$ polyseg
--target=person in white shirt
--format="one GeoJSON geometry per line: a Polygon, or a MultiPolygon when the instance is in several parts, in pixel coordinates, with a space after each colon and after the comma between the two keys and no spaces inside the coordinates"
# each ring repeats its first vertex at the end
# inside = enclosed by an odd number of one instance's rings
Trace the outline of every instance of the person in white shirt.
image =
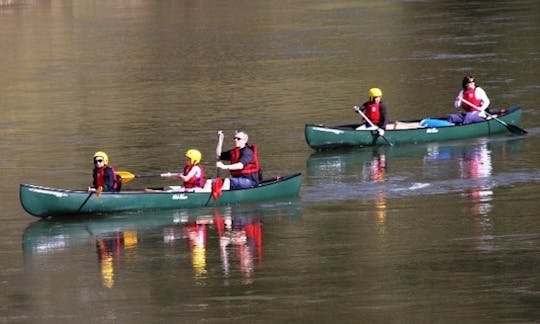
{"type": "Polygon", "coordinates": [[[448,121],[449,121],[455,124],[466,124],[480,122],[485,120],[486,116],[485,110],[489,107],[490,101],[486,93],[482,88],[478,87],[475,81],[475,77],[470,74],[465,76],[462,82],[462,89],[459,93],[454,103],[455,108],[462,109],[462,112],[457,114],[452,114],[448,116],[448,121]]]}

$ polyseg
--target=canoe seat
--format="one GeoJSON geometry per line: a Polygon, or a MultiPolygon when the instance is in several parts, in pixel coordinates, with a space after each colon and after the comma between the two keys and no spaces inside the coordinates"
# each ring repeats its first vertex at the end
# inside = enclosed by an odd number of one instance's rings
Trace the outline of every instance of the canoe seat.
{"type": "Polygon", "coordinates": [[[401,122],[396,120],[391,124],[387,126],[387,129],[401,130],[406,129],[413,129],[420,128],[420,123],[418,122],[401,122]]]}

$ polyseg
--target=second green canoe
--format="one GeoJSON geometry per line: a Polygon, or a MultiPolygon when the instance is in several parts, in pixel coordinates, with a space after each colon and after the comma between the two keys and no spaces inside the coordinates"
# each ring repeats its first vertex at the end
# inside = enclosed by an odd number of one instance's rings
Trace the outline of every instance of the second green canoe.
{"type": "MultiPolygon", "coordinates": [[[[493,118],[479,123],[441,127],[419,127],[420,121],[395,122],[388,125],[383,138],[377,134],[375,130],[355,130],[361,124],[356,124],[329,126],[310,124],[305,124],[305,138],[308,145],[312,148],[316,150],[347,147],[365,147],[381,145],[409,144],[455,140],[487,136],[504,132],[515,133],[514,129],[521,129],[516,125],[519,125],[521,120],[521,108],[517,107],[513,107],[495,112],[497,119],[493,118]]],[[[438,118],[442,121],[445,118],[438,118]]]]}

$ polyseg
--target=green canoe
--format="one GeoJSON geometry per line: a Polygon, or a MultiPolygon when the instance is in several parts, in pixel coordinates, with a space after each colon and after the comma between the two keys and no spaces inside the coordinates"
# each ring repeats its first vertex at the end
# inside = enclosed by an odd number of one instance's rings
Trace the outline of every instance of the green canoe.
{"type": "Polygon", "coordinates": [[[94,193],[90,194],[85,190],[71,190],[51,188],[27,184],[20,184],[20,200],[23,208],[30,214],[37,217],[44,217],[83,214],[98,214],[131,211],[160,210],[192,208],[209,206],[228,205],[251,202],[281,199],[298,196],[300,191],[302,179],[300,172],[270,179],[261,182],[258,187],[246,189],[223,191],[221,196],[216,200],[211,199],[211,193],[193,192],[146,192],[142,190],[128,190],[116,193],[103,192],[99,196],[94,193]]]}
{"type": "MultiPolygon", "coordinates": [[[[483,122],[464,125],[459,125],[440,127],[420,127],[421,120],[401,122],[396,121],[388,124],[383,137],[379,136],[375,130],[355,130],[361,124],[355,124],[330,126],[310,124],[305,124],[305,138],[308,145],[313,149],[317,150],[346,147],[365,147],[383,145],[409,144],[446,141],[488,136],[505,132],[521,135],[527,132],[518,127],[521,120],[521,108],[514,107],[496,112],[491,112],[495,117],[483,122]]],[[[442,123],[446,118],[442,117],[429,120],[442,123]]]]}

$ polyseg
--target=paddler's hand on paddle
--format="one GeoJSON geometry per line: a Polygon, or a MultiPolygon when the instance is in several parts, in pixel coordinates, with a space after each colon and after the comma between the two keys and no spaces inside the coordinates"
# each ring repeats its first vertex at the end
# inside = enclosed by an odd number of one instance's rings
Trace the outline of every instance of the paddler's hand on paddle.
{"type": "Polygon", "coordinates": [[[216,166],[218,169],[229,170],[239,170],[243,169],[244,165],[243,166],[242,162],[238,162],[233,164],[229,164],[227,165],[220,161],[218,161],[216,162],[216,166]]]}
{"type": "Polygon", "coordinates": [[[355,105],[354,107],[353,105],[353,109],[357,114],[358,112],[360,108],[360,107],[355,105]]]}
{"type": "Polygon", "coordinates": [[[385,130],[381,128],[378,128],[377,131],[379,135],[380,136],[384,136],[385,132],[385,130]]]}
{"type": "Polygon", "coordinates": [[[101,186],[100,185],[97,189],[92,187],[88,187],[88,192],[90,193],[95,192],[97,197],[99,197],[99,196],[103,190],[103,187],[101,186]]]}
{"type": "MultiPolygon", "coordinates": [[[[463,102],[471,107],[475,110],[478,111],[478,116],[485,119],[488,115],[485,110],[488,107],[482,108],[470,102],[463,98],[459,98],[460,101],[463,102]]],[[[490,115],[489,115],[490,117],[492,116],[490,115]]]]}
{"type": "Polygon", "coordinates": [[[217,161],[216,164],[216,166],[217,168],[226,170],[227,168],[227,166],[223,163],[221,161],[217,161]]]}

